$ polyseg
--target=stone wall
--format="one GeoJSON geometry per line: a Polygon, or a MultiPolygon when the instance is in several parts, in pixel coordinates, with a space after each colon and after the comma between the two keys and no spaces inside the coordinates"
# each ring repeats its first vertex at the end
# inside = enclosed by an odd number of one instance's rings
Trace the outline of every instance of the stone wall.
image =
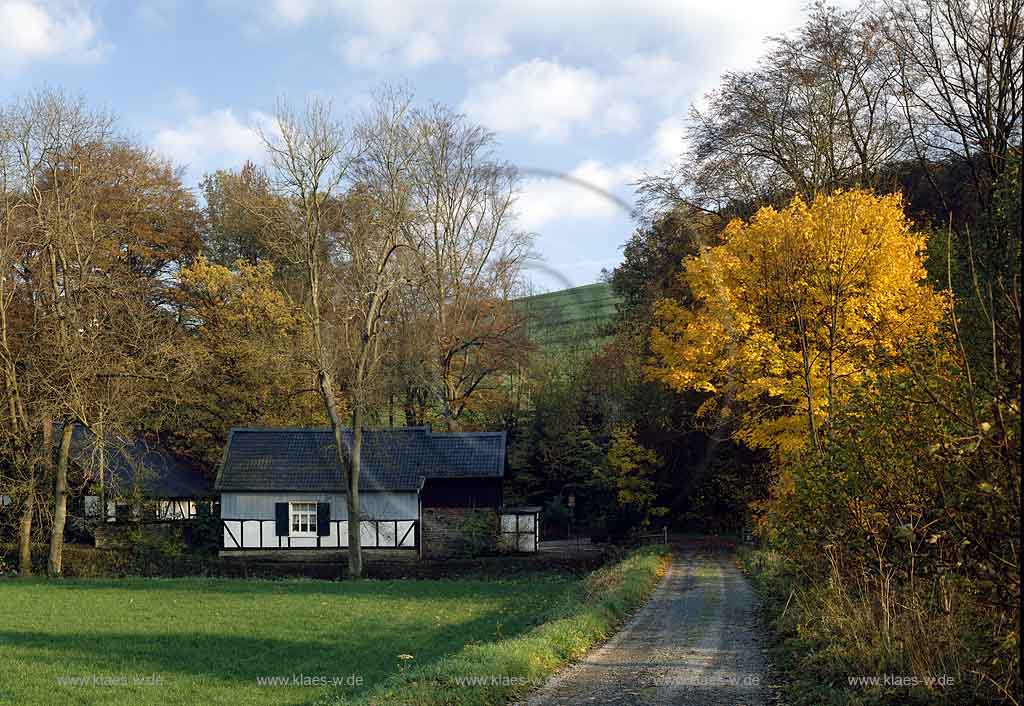
{"type": "Polygon", "coordinates": [[[493,509],[451,508],[424,508],[422,514],[421,535],[423,558],[436,558],[458,556],[469,556],[478,554],[489,553],[496,547],[498,532],[498,513],[493,509]]]}

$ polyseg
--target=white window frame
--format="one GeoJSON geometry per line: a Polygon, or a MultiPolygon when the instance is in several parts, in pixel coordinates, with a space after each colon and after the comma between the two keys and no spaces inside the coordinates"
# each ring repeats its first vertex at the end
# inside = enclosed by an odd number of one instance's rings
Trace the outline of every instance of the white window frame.
{"type": "Polygon", "coordinates": [[[295,501],[289,503],[289,537],[317,537],[317,503],[313,501],[295,501]]]}

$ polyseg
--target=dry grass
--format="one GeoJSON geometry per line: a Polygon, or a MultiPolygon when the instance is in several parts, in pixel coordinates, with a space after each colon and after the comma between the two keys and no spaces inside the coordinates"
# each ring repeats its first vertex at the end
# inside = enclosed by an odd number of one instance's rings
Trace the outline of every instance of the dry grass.
{"type": "Polygon", "coordinates": [[[800,581],[786,574],[782,557],[771,552],[754,552],[744,555],[743,564],[766,596],[766,604],[781,637],[780,662],[797,675],[792,681],[790,699],[794,704],[922,704],[1021,703],[1012,688],[1016,678],[1005,660],[993,660],[994,649],[991,622],[960,583],[943,577],[916,585],[913,591],[890,574],[852,579],[843,576],[834,560],[827,580],[818,582],[800,581]],[[879,675],[918,677],[918,685],[896,687],[891,685],[851,686],[850,677],[879,675]]]}

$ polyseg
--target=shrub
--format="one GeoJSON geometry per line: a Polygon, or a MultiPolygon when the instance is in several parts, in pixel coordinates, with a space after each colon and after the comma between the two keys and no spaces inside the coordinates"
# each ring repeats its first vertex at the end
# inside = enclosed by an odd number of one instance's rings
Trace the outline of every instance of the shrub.
{"type": "Polygon", "coordinates": [[[860,674],[951,675],[956,686],[932,696],[938,701],[955,704],[968,699],[1008,700],[1020,690],[1020,625],[1019,406],[1015,400],[992,400],[972,423],[969,414],[949,414],[968,395],[962,380],[935,368],[929,374],[930,395],[951,402],[939,405],[921,394],[917,379],[903,373],[882,379],[874,389],[859,391],[834,419],[825,455],[806,455],[781,464],[779,480],[761,518],[760,532],[785,557],[791,574],[802,578],[792,583],[789,616],[797,623],[785,626],[795,638],[811,644],[799,666],[825,680],[860,674]]]}
{"type": "MultiPolygon", "coordinates": [[[[128,575],[132,573],[132,559],[130,550],[120,549],[98,549],[92,546],[65,544],[63,551],[63,572],[66,577],[90,578],[128,575]]],[[[48,546],[44,544],[34,544],[31,549],[33,569],[38,574],[45,573],[48,554],[48,546]]],[[[16,544],[0,545],[0,562],[4,562],[14,570],[17,563],[18,549],[16,544]]]]}
{"type": "Polygon", "coordinates": [[[457,527],[460,538],[458,549],[458,555],[466,557],[477,557],[496,553],[498,542],[498,517],[492,512],[468,512],[460,521],[457,527]]]}
{"type": "Polygon", "coordinates": [[[223,532],[221,520],[218,513],[213,512],[205,503],[199,503],[196,521],[188,529],[186,538],[190,547],[194,551],[206,554],[216,554],[221,547],[223,532]]]}

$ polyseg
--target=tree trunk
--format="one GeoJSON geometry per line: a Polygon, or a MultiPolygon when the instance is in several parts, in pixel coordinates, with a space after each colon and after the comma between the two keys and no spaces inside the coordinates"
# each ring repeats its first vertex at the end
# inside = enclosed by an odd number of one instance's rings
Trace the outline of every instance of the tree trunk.
{"type": "MultiPolygon", "coordinates": [[[[20,523],[19,540],[19,575],[28,577],[33,573],[31,553],[31,538],[34,515],[36,480],[36,468],[34,460],[30,460],[26,499],[20,523]]],[[[42,424],[42,433],[43,468],[48,469],[52,467],[53,455],[53,422],[49,417],[44,417],[42,424]]]]}
{"type": "Polygon", "coordinates": [[[47,570],[48,576],[57,577],[62,575],[62,556],[67,505],[67,475],[71,442],[74,426],[72,422],[65,422],[63,426],[55,477],[55,505],[47,570]]]}
{"type": "Polygon", "coordinates": [[[454,418],[454,413],[452,407],[452,402],[455,398],[455,392],[452,387],[447,381],[448,372],[449,368],[446,368],[443,359],[441,365],[442,375],[445,379],[441,380],[441,413],[446,425],[447,430],[450,432],[457,430],[456,422],[454,418]]]}
{"type": "Polygon", "coordinates": [[[415,394],[410,386],[406,392],[403,408],[406,426],[419,426],[419,418],[416,407],[415,394]]]}
{"type": "Polygon", "coordinates": [[[353,452],[349,454],[344,444],[342,428],[333,393],[334,384],[331,375],[322,367],[318,375],[319,388],[331,426],[335,442],[337,458],[348,490],[346,497],[348,513],[349,545],[349,577],[358,578],[362,576],[362,560],[359,524],[358,470],[357,465],[362,443],[362,415],[353,414],[353,452]],[[351,492],[354,486],[356,492],[351,492]],[[356,478],[355,484],[352,477],[356,478]]]}
{"type": "Polygon", "coordinates": [[[24,509],[20,520],[19,543],[19,576],[26,577],[32,575],[31,541],[35,498],[35,468],[30,465],[24,509]]]}
{"type": "Polygon", "coordinates": [[[99,423],[97,429],[97,434],[99,441],[98,453],[99,459],[99,500],[98,521],[102,522],[106,522],[106,491],[105,476],[107,471],[106,460],[106,453],[105,432],[101,413],[99,423]]]}
{"type": "Polygon", "coordinates": [[[352,413],[352,423],[353,442],[350,471],[348,479],[347,508],[348,512],[349,555],[349,574],[351,578],[361,578],[363,574],[363,564],[361,547],[359,481],[361,466],[361,450],[363,438],[363,414],[358,404],[352,413]]]}
{"type": "Polygon", "coordinates": [[[451,409],[450,404],[446,403],[444,411],[444,416],[446,427],[448,432],[458,432],[460,429],[456,413],[451,409]]]}

